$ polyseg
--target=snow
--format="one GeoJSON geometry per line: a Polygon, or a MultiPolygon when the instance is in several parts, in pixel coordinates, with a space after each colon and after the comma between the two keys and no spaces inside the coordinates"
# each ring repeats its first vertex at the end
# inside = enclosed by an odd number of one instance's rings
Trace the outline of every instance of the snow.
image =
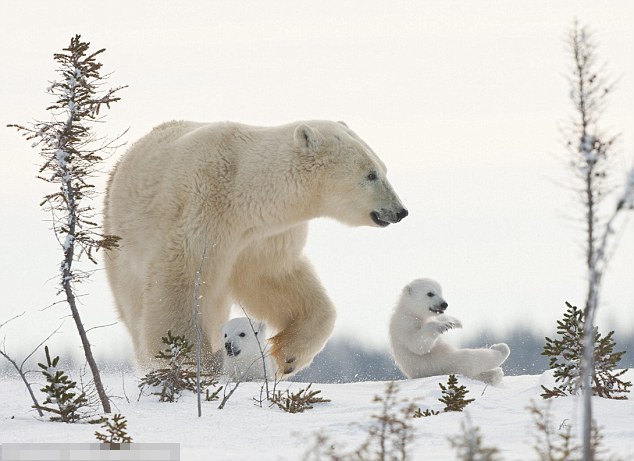
{"type": "MultiPolygon", "coordinates": [[[[258,406],[253,400],[260,395],[261,383],[242,383],[231,397],[223,410],[218,410],[219,402],[202,402],[202,418],[198,418],[195,394],[185,393],[177,403],[159,403],[156,396],[142,396],[138,402],[137,380],[132,373],[123,374],[113,372],[102,375],[114,403],[113,412],[121,412],[128,420],[128,432],[136,443],[179,443],[181,460],[227,460],[248,459],[256,454],[258,461],[275,460],[299,460],[313,446],[317,435],[327,436],[330,441],[350,452],[364,442],[373,421],[371,416],[379,413],[381,402],[373,402],[374,396],[384,396],[386,382],[372,382],[337,384],[313,384],[312,389],[322,391],[321,396],[332,401],[315,405],[314,409],[298,414],[287,414],[276,407],[258,406]]],[[[449,445],[447,438],[459,434],[461,424],[468,415],[473,425],[481,430],[483,446],[497,446],[504,461],[538,459],[534,449],[536,431],[527,407],[533,401],[543,406],[540,384],[553,385],[552,375],[506,376],[501,387],[488,387],[477,381],[459,377],[459,382],[468,388],[467,398],[476,398],[463,413],[441,413],[436,416],[409,420],[415,430],[409,460],[456,460],[455,452],[449,445]]],[[[49,442],[82,443],[96,443],[94,432],[101,429],[95,425],[54,423],[38,417],[31,408],[31,401],[21,381],[16,376],[0,377],[0,443],[45,443],[49,442]]],[[[613,400],[593,398],[594,415],[602,430],[605,448],[620,459],[634,459],[634,403],[630,400],[613,400]]],[[[419,408],[442,411],[444,405],[438,401],[441,393],[438,383],[447,383],[447,376],[398,381],[399,398],[414,402],[419,408]]],[[[561,397],[551,400],[553,431],[562,431],[571,424],[574,434],[579,427],[581,397],[561,397]]],[[[277,389],[296,392],[307,384],[282,382],[277,389]]],[[[634,371],[628,371],[624,378],[634,380],[634,371]]],[[[43,397],[35,383],[36,396],[42,401],[43,397]]],[[[31,374],[31,381],[41,378],[31,374]]]]}

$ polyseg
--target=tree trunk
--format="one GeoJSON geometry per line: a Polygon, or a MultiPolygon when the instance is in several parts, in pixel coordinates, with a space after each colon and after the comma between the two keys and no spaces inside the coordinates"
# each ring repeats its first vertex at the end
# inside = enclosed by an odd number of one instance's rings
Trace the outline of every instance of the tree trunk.
{"type": "MultiPolygon", "coordinates": [[[[65,188],[66,202],[68,213],[68,229],[67,238],[64,244],[64,258],[61,269],[62,277],[62,286],[82,343],[86,360],[91,370],[95,387],[103,407],[104,413],[111,413],[111,408],[109,400],[105,392],[98,368],[92,353],[91,346],[77,308],[76,301],[72,286],[72,282],[74,278],[71,270],[74,256],[75,233],[77,220],[75,195],[70,175],[68,171],[68,164],[65,163],[59,166],[65,171],[63,186],[65,188]]],[[[73,118],[69,118],[69,124],[73,118]]]]}

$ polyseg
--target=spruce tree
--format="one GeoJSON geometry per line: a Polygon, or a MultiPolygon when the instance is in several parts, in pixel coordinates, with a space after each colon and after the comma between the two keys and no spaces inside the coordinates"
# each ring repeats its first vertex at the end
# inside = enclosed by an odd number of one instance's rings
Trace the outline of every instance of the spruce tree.
{"type": "Polygon", "coordinates": [[[438,383],[442,391],[442,396],[439,401],[445,404],[444,412],[455,411],[461,411],[469,404],[476,399],[467,399],[465,398],[468,391],[464,385],[458,386],[458,380],[455,374],[451,374],[448,378],[447,386],[445,386],[441,383],[438,383]]]}
{"type": "Polygon", "coordinates": [[[120,414],[113,414],[112,421],[106,420],[102,425],[102,429],[105,429],[106,435],[96,431],[95,436],[97,440],[103,443],[132,443],[132,437],[127,432],[127,422],[124,416],[120,414]]]}
{"type": "Polygon", "coordinates": [[[484,446],[480,430],[477,426],[473,426],[469,417],[467,416],[466,420],[461,422],[461,433],[456,436],[448,437],[447,439],[451,447],[456,450],[457,459],[461,461],[499,461],[499,450],[494,447],[488,447],[484,446]]]}
{"type": "MultiPolygon", "coordinates": [[[[138,388],[142,390],[147,387],[155,389],[151,394],[159,396],[159,402],[176,402],[183,390],[197,391],[196,373],[196,362],[191,356],[193,345],[182,335],[173,335],[169,329],[166,336],[162,337],[162,341],[167,347],[154,356],[167,366],[152,370],[142,378],[138,388]]],[[[203,389],[219,384],[211,375],[203,375],[200,385],[203,389]]],[[[217,389],[213,394],[207,393],[208,400],[214,400],[221,389],[217,389]]]]}
{"type": "Polygon", "coordinates": [[[42,405],[32,407],[54,414],[49,418],[53,421],[72,423],[79,421],[85,415],[80,411],[88,405],[88,399],[85,393],[77,388],[76,382],[72,381],[65,373],[64,371],[57,368],[59,361],[59,355],[51,359],[48,346],[45,346],[46,364],[38,363],[48,384],[40,390],[48,396],[42,405]]]}
{"type": "Polygon", "coordinates": [[[189,355],[193,347],[184,336],[175,336],[168,330],[167,336],[162,338],[162,342],[167,346],[164,350],[160,352],[154,357],[164,362],[167,362],[167,366],[150,371],[141,381],[139,387],[142,389],[147,386],[159,388],[157,392],[153,392],[153,395],[158,395],[161,402],[173,402],[177,400],[180,394],[183,389],[196,390],[196,373],[188,369],[189,355]]]}
{"type": "Polygon", "coordinates": [[[59,80],[53,81],[47,90],[55,100],[46,110],[50,112],[50,121],[32,123],[28,126],[11,124],[7,126],[15,128],[28,140],[33,140],[32,147],[37,148],[42,159],[38,178],[55,186],[52,192],[46,195],[39,205],[52,216],[53,230],[63,255],[59,266],[60,292],[64,294],[80,337],[86,360],[93,376],[94,383],[105,413],[110,413],[110,403],[106,394],[85,328],[80,317],[77,301],[76,285],[90,276],[91,272],[78,269],[75,264],[84,255],[93,263],[97,262],[94,253],[100,249],[114,249],[117,245],[118,237],[103,234],[95,218],[96,213],[88,200],[96,195],[92,179],[100,172],[99,168],[104,156],[115,148],[114,143],[96,135],[94,126],[104,120],[99,111],[120,100],[117,92],[125,87],[113,88],[105,91],[101,89],[108,77],[101,75],[102,64],[96,58],[106,49],[90,52],[90,43],[81,40],[80,34],[71,38],[69,46],[60,53],[53,54],[58,67],[59,80]]]}
{"type": "MultiPolygon", "coordinates": [[[[550,389],[542,385],[543,392],[540,396],[547,398],[569,395],[576,395],[582,387],[581,365],[583,356],[584,318],[584,311],[566,302],[567,309],[563,316],[563,320],[557,321],[557,333],[559,337],[555,339],[547,338],[542,355],[549,356],[549,366],[554,372],[555,382],[561,384],[550,389]]],[[[594,354],[594,368],[592,372],[592,387],[593,395],[613,399],[628,399],[624,394],[629,393],[630,382],[625,382],[619,378],[628,370],[615,371],[618,363],[625,352],[613,352],[616,344],[612,338],[614,331],[603,337],[595,327],[593,340],[594,354]]]]}

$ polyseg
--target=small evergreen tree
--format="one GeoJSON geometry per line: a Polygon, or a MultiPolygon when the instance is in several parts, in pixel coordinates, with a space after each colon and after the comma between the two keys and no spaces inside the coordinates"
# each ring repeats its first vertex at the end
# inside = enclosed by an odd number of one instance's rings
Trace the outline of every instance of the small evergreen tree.
{"type": "MultiPolygon", "coordinates": [[[[542,355],[549,356],[549,366],[554,372],[555,382],[562,383],[552,389],[542,386],[543,392],[541,397],[546,398],[569,395],[576,395],[582,387],[581,363],[583,358],[584,318],[584,311],[566,302],[567,309],[564,314],[563,319],[557,322],[557,333],[560,338],[553,339],[546,337],[546,342],[542,355]]],[[[613,399],[628,399],[624,394],[629,393],[629,388],[633,384],[619,379],[627,370],[614,371],[625,351],[613,352],[616,344],[612,338],[614,330],[604,337],[594,328],[594,368],[592,372],[592,387],[593,395],[613,399]]]]}
{"type": "Polygon", "coordinates": [[[371,415],[372,421],[368,427],[368,435],[366,440],[358,447],[349,451],[338,445],[323,434],[316,435],[314,444],[304,456],[303,460],[358,461],[406,461],[409,457],[410,450],[414,435],[414,429],[408,420],[414,410],[414,405],[407,400],[398,399],[398,384],[392,381],[387,383],[384,396],[375,396],[373,402],[380,404],[380,413],[371,415]]]}
{"type": "Polygon", "coordinates": [[[77,384],[68,377],[65,372],[57,368],[59,361],[59,355],[51,359],[48,346],[45,346],[46,364],[38,363],[48,384],[40,390],[48,396],[42,405],[32,407],[54,414],[50,417],[51,421],[57,421],[69,423],[77,422],[85,416],[80,410],[88,406],[88,399],[85,393],[77,388],[77,384]]]}
{"type": "Polygon", "coordinates": [[[86,202],[96,194],[91,179],[98,173],[103,154],[114,146],[95,134],[93,126],[103,120],[99,115],[100,109],[120,100],[117,93],[123,86],[105,91],[99,89],[108,78],[100,74],[102,65],[96,59],[105,49],[89,52],[90,44],[81,40],[80,34],[71,38],[70,45],[61,52],[54,54],[54,59],[59,66],[60,80],[52,82],[48,90],[54,98],[54,103],[45,109],[51,113],[51,121],[33,123],[29,126],[7,125],[18,130],[28,140],[34,140],[32,147],[39,148],[42,161],[38,178],[55,185],[55,191],[45,196],[40,205],[52,215],[53,229],[63,254],[59,267],[61,288],[60,293],[64,293],[81,340],[87,362],[91,370],[94,383],[105,413],[110,413],[110,404],[102,384],[100,375],[77,305],[76,284],[89,277],[90,273],[76,269],[74,265],[84,254],[91,262],[96,263],[94,252],[100,249],[111,249],[117,246],[118,237],[102,234],[96,221],[94,209],[86,202]]]}
{"type": "Polygon", "coordinates": [[[372,419],[376,422],[369,428],[367,441],[359,448],[355,454],[358,460],[374,459],[381,461],[394,460],[405,461],[408,457],[408,451],[413,438],[413,428],[406,417],[411,414],[414,407],[398,400],[398,386],[393,380],[387,384],[384,396],[375,396],[373,401],[381,404],[381,414],[373,414],[372,419]]]}
{"type": "Polygon", "coordinates": [[[292,393],[287,390],[284,395],[281,391],[274,392],[272,397],[271,402],[287,413],[300,413],[313,408],[314,403],[326,403],[331,401],[329,399],[325,399],[318,395],[322,392],[319,390],[311,390],[311,383],[305,389],[301,389],[295,393],[292,393]]]}
{"type": "Polygon", "coordinates": [[[448,437],[449,445],[457,451],[458,460],[463,461],[499,461],[499,450],[494,447],[487,447],[483,446],[482,437],[479,428],[472,425],[470,418],[466,417],[466,421],[461,421],[461,432],[458,436],[452,437],[448,437]]]}
{"type": "MultiPolygon", "coordinates": [[[[534,449],[538,456],[538,461],[577,461],[582,459],[582,446],[578,443],[572,427],[566,420],[558,425],[553,423],[551,411],[550,402],[543,407],[538,406],[535,400],[526,408],[532,416],[535,429],[535,438],[534,449]]],[[[609,450],[603,444],[603,437],[600,429],[593,420],[591,427],[591,434],[589,450],[592,461],[614,461],[614,457],[610,456],[609,450]]]]}
{"type": "Polygon", "coordinates": [[[102,429],[106,429],[106,434],[103,434],[97,431],[95,433],[96,439],[103,443],[132,443],[132,437],[127,434],[127,422],[124,416],[120,414],[114,414],[112,417],[112,421],[106,420],[102,425],[102,429]]]}
{"type": "Polygon", "coordinates": [[[417,408],[412,415],[413,418],[419,418],[433,416],[440,414],[440,412],[438,411],[433,410],[429,409],[429,408],[424,411],[423,411],[419,408],[417,408]]]}
{"type": "MultiPolygon", "coordinates": [[[[153,395],[158,395],[161,402],[176,402],[183,390],[197,391],[196,374],[196,361],[190,357],[193,347],[184,336],[174,336],[169,329],[166,337],[162,337],[162,341],[167,347],[154,356],[168,365],[151,371],[142,378],[139,387],[142,391],[146,386],[154,389],[158,388],[158,392],[152,392],[153,395]]],[[[201,381],[200,385],[204,388],[217,385],[217,381],[207,374],[201,381]]],[[[220,388],[211,394],[210,400],[216,399],[220,388]]]]}
{"type": "Polygon", "coordinates": [[[586,26],[580,26],[576,20],[568,36],[568,47],[571,58],[569,79],[570,87],[569,95],[575,110],[569,121],[566,132],[570,163],[576,177],[576,187],[584,212],[585,252],[588,285],[584,313],[585,323],[582,374],[583,389],[589,390],[583,394],[583,461],[590,461],[590,446],[592,414],[592,393],[588,391],[594,387],[593,376],[595,369],[593,362],[595,327],[595,318],[599,306],[603,280],[610,257],[615,252],[616,246],[613,237],[616,232],[619,219],[623,211],[634,209],[634,189],[632,185],[634,169],[629,170],[622,195],[616,197],[616,207],[609,211],[605,199],[611,196],[614,190],[611,178],[610,165],[615,157],[617,136],[611,135],[602,128],[602,115],[615,84],[604,75],[604,65],[598,62],[597,45],[593,32],[586,26]]]}
{"type": "Polygon", "coordinates": [[[468,391],[464,385],[458,386],[458,380],[455,374],[451,374],[448,378],[447,386],[445,386],[441,383],[438,383],[442,391],[442,397],[438,400],[445,404],[444,412],[455,411],[461,411],[469,404],[476,399],[467,399],[465,398],[468,391]]]}
{"type": "MultiPolygon", "coordinates": [[[[469,404],[476,399],[465,399],[466,395],[468,391],[464,385],[458,386],[458,379],[454,374],[448,376],[448,381],[446,386],[441,383],[438,384],[442,391],[442,395],[438,400],[445,405],[443,412],[457,411],[461,411],[469,404]]],[[[412,414],[412,418],[418,418],[438,415],[441,412],[429,409],[423,411],[418,407],[412,414]]]]}

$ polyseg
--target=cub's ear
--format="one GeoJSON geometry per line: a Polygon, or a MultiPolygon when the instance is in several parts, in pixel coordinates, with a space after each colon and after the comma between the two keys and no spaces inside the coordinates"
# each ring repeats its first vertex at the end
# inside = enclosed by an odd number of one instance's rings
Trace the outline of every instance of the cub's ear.
{"type": "Polygon", "coordinates": [[[347,128],[349,128],[347,124],[343,121],[338,121],[339,124],[347,128]]]}
{"type": "Polygon", "coordinates": [[[305,124],[301,124],[294,130],[294,141],[296,146],[302,149],[306,149],[311,152],[318,152],[323,142],[323,139],[320,133],[316,130],[305,124]]]}

